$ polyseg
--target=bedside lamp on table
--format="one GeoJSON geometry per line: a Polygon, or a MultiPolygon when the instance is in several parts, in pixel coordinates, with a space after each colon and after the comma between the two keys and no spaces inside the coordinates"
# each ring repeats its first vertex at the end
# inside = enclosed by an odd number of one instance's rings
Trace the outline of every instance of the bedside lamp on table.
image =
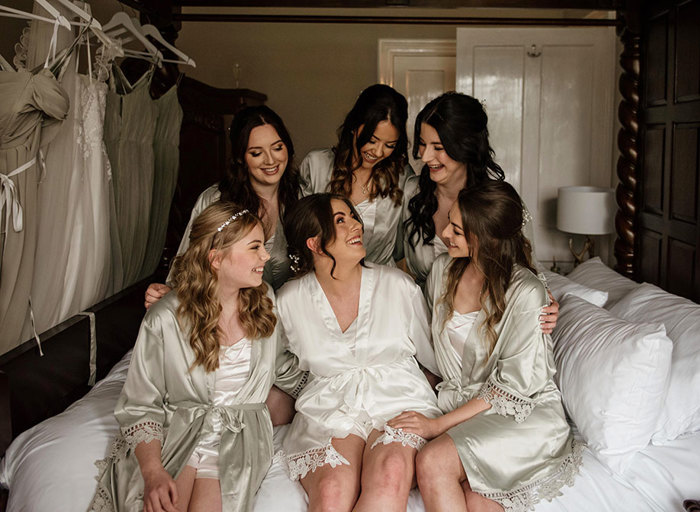
{"type": "Polygon", "coordinates": [[[586,241],[580,252],[574,251],[573,237],[569,237],[569,246],[574,258],[574,267],[582,262],[586,253],[592,258],[594,250],[594,242],[591,235],[605,235],[613,232],[614,218],[616,207],[613,189],[588,186],[571,186],[559,188],[557,206],[557,229],[568,233],[586,235],[586,241]]]}

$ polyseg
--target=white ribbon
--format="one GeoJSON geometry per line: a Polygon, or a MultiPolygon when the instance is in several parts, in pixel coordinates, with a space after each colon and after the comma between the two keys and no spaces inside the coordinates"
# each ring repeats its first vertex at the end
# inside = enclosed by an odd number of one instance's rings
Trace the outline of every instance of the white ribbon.
{"type": "Polygon", "coordinates": [[[32,167],[36,162],[36,156],[29,161],[13,171],[6,175],[0,173],[0,213],[6,206],[5,219],[5,231],[9,230],[10,220],[12,218],[12,224],[15,232],[20,232],[23,228],[23,210],[18,195],[15,184],[10,178],[17,175],[32,167]]]}
{"type": "Polygon", "coordinates": [[[90,329],[90,348],[89,371],[89,375],[88,386],[94,386],[96,379],[96,358],[97,354],[96,331],[96,327],[95,312],[84,311],[77,314],[85,316],[89,317],[90,329]]]}

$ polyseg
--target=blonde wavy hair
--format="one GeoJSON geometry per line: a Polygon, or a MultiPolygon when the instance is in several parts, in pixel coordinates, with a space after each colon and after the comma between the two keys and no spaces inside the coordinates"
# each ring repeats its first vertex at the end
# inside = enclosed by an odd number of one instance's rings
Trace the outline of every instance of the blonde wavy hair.
{"type": "Polygon", "coordinates": [[[485,275],[484,283],[480,293],[480,303],[487,316],[480,328],[486,331],[485,341],[488,353],[486,360],[491,354],[497,341],[495,326],[501,321],[506,306],[505,301],[506,293],[511,281],[513,268],[517,264],[537,274],[531,263],[531,244],[522,233],[523,213],[523,203],[513,187],[504,181],[489,180],[487,182],[464,189],[458,195],[458,202],[464,234],[469,244],[470,256],[453,259],[445,272],[445,291],[437,303],[444,304],[446,311],[442,324],[442,330],[454,311],[454,299],[460,279],[472,261],[472,242],[475,238],[479,245],[477,257],[479,270],[485,275]]]}
{"type": "MultiPolygon", "coordinates": [[[[247,211],[225,226],[226,221],[242,209],[234,203],[219,201],[206,208],[193,222],[187,251],[173,260],[174,289],[179,300],[177,315],[181,328],[190,332],[189,341],[196,357],[191,369],[201,364],[207,372],[215,371],[218,367],[221,332],[218,323],[222,307],[218,298],[218,277],[210,262],[210,250],[227,251],[235,243],[243,238],[258,224],[263,225],[258,217],[247,211]]],[[[272,335],[277,321],[273,311],[273,303],[267,295],[267,286],[264,281],[260,286],[239,290],[238,305],[239,319],[248,339],[260,339],[272,335]]]]}

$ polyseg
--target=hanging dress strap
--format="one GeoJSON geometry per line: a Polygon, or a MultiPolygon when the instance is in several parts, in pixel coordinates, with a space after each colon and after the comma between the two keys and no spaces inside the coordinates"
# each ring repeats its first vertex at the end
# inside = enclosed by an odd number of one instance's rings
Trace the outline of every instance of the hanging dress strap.
{"type": "Polygon", "coordinates": [[[10,225],[10,220],[12,220],[12,225],[15,232],[20,232],[23,228],[23,211],[15,184],[11,178],[27,170],[37,163],[37,158],[35,157],[24,164],[6,175],[0,173],[0,212],[6,208],[5,213],[5,229],[8,230],[10,225]]]}
{"type": "Polygon", "coordinates": [[[46,58],[44,68],[49,68],[49,62],[55,60],[56,55],[56,51],[58,32],[59,22],[57,18],[54,24],[52,36],[46,58]]]}

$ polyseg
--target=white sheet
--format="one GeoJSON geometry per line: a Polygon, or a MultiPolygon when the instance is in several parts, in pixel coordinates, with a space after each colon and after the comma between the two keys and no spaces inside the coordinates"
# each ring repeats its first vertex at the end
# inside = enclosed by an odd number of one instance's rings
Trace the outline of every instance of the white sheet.
{"type": "MultiPolygon", "coordinates": [[[[129,353],[121,362],[83,398],[59,415],[45,421],[20,435],[12,444],[0,464],[0,484],[10,488],[8,512],[51,510],[73,512],[86,510],[95,489],[97,470],[93,462],[104,457],[111,441],[117,432],[117,424],[113,416],[113,409],[126,376],[129,353]]],[[[700,497],[700,471],[697,464],[700,459],[700,433],[662,446],[650,446],[636,454],[629,469],[622,477],[613,475],[587,449],[584,453],[582,470],[573,487],[565,487],[561,496],[550,503],[542,503],[536,508],[536,512],[598,512],[626,510],[667,512],[682,511],[682,499],[700,497]]],[[[302,512],[306,510],[306,497],[300,483],[290,481],[280,463],[276,462],[271,468],[256,498],[254,512],[302,512]]],[[[422,512],[424,506],[417,490],[412,490],[407,512],[422,512]]],[[[275,433],[275,445],[278,450],[287,427],[277,427],[275,433]]]]}

